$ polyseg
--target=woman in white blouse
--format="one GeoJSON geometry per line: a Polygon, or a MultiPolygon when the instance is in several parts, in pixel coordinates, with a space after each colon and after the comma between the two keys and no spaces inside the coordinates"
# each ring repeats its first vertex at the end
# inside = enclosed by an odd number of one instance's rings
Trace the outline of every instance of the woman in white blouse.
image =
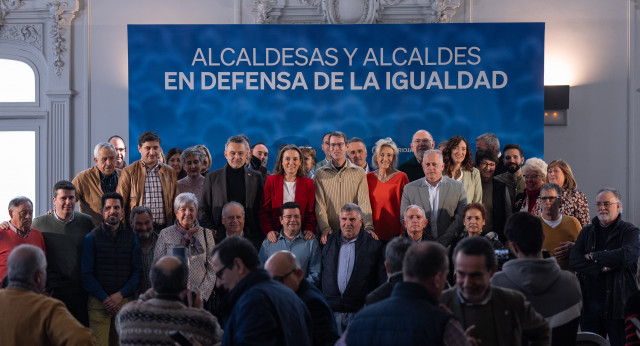
{"type": "Polygon", "coordinates": [[[444,175],[463,183],[467,197],[467,203],[482,203],[482,186],[480,173],[478,169],[474,167],[473,162],[472,154],[467,141],[464,137],[456,135],[449,139],[443,151],[443,159],[445,164],[444,175]]]}

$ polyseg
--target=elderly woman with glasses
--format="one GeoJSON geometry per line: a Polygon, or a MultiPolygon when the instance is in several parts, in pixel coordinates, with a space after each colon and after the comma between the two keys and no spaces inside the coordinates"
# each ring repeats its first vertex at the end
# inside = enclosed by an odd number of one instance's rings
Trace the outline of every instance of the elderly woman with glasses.
{"type": "Polygon", "coordinates": [[[276,243],[282,226],[280,220],[280,209],[285,202],[296,202],[300,207],[302,215],[300,229],[306,241],[315,237],[316,226],[315,205],[315,190],[313,180],[306,177],[302,166],[303,155],[301,151],[296,145],[288,144],[280,148],[276,161],[273,174],[267,177],[264,187],[263,200],[259,213],[260,225],[268,240],[272,243],[276,243]]]}
{"type": "MultiPolygon", "coordinates": [[[[581,226],[584,227],[590,223],[590,217],[589,208],[586,196],[583,192],[577,190],[577,184],[574,178],[571,168],[567,162],[561,159],[550,162],[547,168],[547,182],[556,184],[562,188],[562,194],[560,212],[561,214],[575,217],[579,221],[581,226]]],[[[541,205],[536,205],[537,214],[541,214],[541,205]]]]}
{"type": "Polygon", "coordinates": [[[537,215],[539,214],[535,206],[539,204],[538,198],[540,193],[540,189],[546,182],[547,165],[543,160],[534,157],[527,160],[526,161],[522,168],[523,175],[525,180],[525,191],[516,196],[513,211],[516,212],[522,211],[537,215]]]}
{"type": "Polygon", "coordinates": [[[377,141],[373,150],[372,166],[378,170],[367,174],[367,178],[374,230],[379,239],[386,241],[390,241],[393,237],[402,233],[402,226],[400,222],[400,208],[402,195],[404,187],[409,181],[406,174],[396,169],[397,165],[399,151],[394,141],[387,137],[377,141]]]}
{"type": "Polygon", "coordinates": [[[174,255],[174,249],[177,248],[186,250],[186,257],[189,270],[188,283],[187,287],[192,290],[199,290],[203,302],[208,302],[215,285],[215,273],[211,265],[210,260],[215,243],[213,231],[199,226],[196,218],[198,206],[198,200],[193,193],[186,192],[178,195],[174,202],[174,210],[177,220],[175,224],[162,230],[159,234],[154,253],[154,263],[162,257],[168,255],[174,255]]]}

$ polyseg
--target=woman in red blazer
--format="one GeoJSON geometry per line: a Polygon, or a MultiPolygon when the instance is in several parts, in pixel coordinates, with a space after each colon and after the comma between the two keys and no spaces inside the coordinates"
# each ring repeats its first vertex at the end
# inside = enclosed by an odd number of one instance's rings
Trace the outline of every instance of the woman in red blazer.
{"type": "Polygon", "coordinates": [[[300,221],[305,240],[315,237],[316,224],[315,209],[315,192],[313,180],[304,176],[302,165],[302,153],[297,146],[289,144],[280,148],[272,176],[268,176],[265,183],[262,206],[259,213],[261,227],[270,242],[275,243],[282,227],[280,220],[280,209],[284,202],[294,201],[300,205],[302,217],[300,221]]]}

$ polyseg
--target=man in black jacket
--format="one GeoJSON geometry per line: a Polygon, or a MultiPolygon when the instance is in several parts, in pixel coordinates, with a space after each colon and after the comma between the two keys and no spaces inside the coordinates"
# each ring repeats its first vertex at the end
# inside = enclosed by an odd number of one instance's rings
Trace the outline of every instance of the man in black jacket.
{"type": "Polygon", "coordinates": [[[322,345],[333,345],[339,337],[333,313],[328,303],[322,294],[317,288],[304,278],[304,272],[301,267],[300,263],[292,252],[285,250],[274,253],[266,262],[264,267],[274,280],[280,282],[295,292],[305,304],[310,311],[312,322],[312,335],[313,345],[317,346],[322,345]]]}
{"type": "Polygon", "coordinates": [[[388,280],[366,296],[366,304],[369,305],[385,299],[390,296],[395,285],[403,280],[402,268],[402,264],[405,253],[414,242],[405,237],[396,237],[389,242],[384,248],[384,253],[385,257],[384,264],[388,280]]]}
{"type": "Polygon", "coordinates": [[[638,290],[636,280],[637,260],[640,254],[640,230],[632,224],[622,220],[621,216],[622,204],[619,191],[612,188],[603,188],[598,193],[596,199],[597,217],[581,231],[570,254],[570,267],[578,273],[583,293],[583,310],[581,322],[581,330],[598,333],[604,337],[608,335],[612,345],[623,345],[625,340],[624,305],[627,299],[638,290]]]}
{"type": "Polygon", "coordinates": [[[326,244],[322,251],[322,263],[321,288],[335,314],[339,333],[342,333],[355,313],[364,306],[366,295],[387,279],[382,269],[381,242],[372,238],[369,233],[363,231],[363,214],[359,206],[350,202],[341,208],[340,219],[341,232],[335,232],[330,235],[326,244]]]}

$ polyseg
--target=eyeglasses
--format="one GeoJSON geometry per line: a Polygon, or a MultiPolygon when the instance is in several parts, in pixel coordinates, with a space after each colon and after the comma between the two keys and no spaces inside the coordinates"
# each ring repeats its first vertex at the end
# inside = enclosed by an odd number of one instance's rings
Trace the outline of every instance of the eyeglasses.
{"type": "Polygon", "coordinates": [[[496,167],[496,164],[492,162],[482,162],[481,161],[480,166],[485,167],[496,167]]]}
{"type": "Polygon", "coordinates": [[[550,197],[539,197],[543,202],[552,201],[558,200],[562,198],[558,196],[552,196],[550,197]]]}
{"type": "Polygon", "coordinates": [[[282,216],[282,217],[287,220],[296,219],[296,220],[301,218],[301,215],[286,215],[282,216]]]}
{"type": "Polygon", "coordinates": [[[613,205],[620,203],[621,202],[597,202],[596,205],[597,208],[599,208],[603,206],[606,208],[608,208],[613,205]]]}
{"type": "Polygon", "coordinates": [[[226,269],[230,269],[232,267],[230,266],[225,266],[215,273],[215,275],[218,279],[222,279],[223,274],[226,269]]]}
{"type": "Polygon", "coordinates": [[[272,279],[282,283],[287,277],[296,271],[296,269],[295,268],[286,274],[282,276],[273,276],[272,279]]]}

